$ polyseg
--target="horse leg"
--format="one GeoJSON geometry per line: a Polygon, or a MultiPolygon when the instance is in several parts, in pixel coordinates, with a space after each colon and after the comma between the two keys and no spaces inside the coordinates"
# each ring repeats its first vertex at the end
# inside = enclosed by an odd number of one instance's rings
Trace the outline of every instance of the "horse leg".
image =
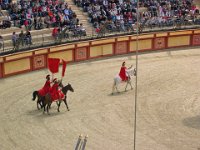
{"type": "Polygon", "coordinates": [[[114,83],[113,82],[112,93],[113,96],[114,92],[116,84],[114,83]]]}
{"type": "Polygon", "coordinates": [[[129,79],[127,83],[128,84],[131,86],[131,91],[133,89],[130,78],[129,79]]]}
{"type": "Polygon", "coordinates": [[[125,90],[126,91],[128,84],[131,86],[131,91],[133,88],[130,80],[128,80],[126,85],[125,90]]]}
{"type": "Polygon", "coordinates": [[[39,106],[37,106],[39,110],[41,108],[41,110],[43,106],[42,97],[38,99],[37,104],[38,105],[40,105],[40,107],[39,109],[39,106]]]}
{"type": "Polygon", "coordinates": [[[40,110],[39,105],[39,100],[38,98],[36,105],[37,105],[37,109],[40,110]]]}
{"type": "Polygon", "coordinates": [[[133,88],[131,82],[129,80],[130,87],[131,85],[131,91],[133,88]]]}
{"type": "Polygon", "coordinates": [[[47,114],[50,115],[49,110],[49,102],[47,105],[47,114]]]}
{"type": "Polygon", "coordinates": [[[66,98],[63,100],[65,104],[68,111],[70,111],[70,110],[68,106],[66,98]]]}
{"type": "Polygon", "coordinates": [[[129,81],[127,81],[125,89],[125,92],[128,91],[126,90],[129,83],[129,81]]]}
{"type": "Polygon", "coordinates": [[[57,111],[60,112],[59,108],[60,108],[61,101],[60,99],[58,103],[57,101],[57,107],[58,105],[57,111]]]}
{"type": "Polygon", "coordinates": [[[43,104],[43,115],[45,113],[46,109],[45,110],[46,104],[43,104]]]}
{"type": "Polygon", "coordinates": [[[121,93],[118,91],[117,85],[115,86],[117,93],[121,93]]]}
{"type": "Polygon", "coordinates": [[[51,105],[52,103],[49,104],[49,109],[51,109],[51,105]]]}

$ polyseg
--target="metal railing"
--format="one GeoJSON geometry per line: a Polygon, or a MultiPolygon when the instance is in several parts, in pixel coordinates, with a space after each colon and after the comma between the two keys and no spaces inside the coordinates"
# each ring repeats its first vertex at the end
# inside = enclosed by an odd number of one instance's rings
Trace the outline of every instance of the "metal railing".
{"type": "MultiPolygon", "coordinates": [[[[31,43],[26,41],[27,40],[21,40],[19,38],[15,45],[17,46],[13,46],[13,43],[11,39],[9,40],[4,40],[0,41],[0,55],[3,55],[16,52],[29,50],[32,49],[50,46],[62,44],[66,43],[70,43],[78,41],[83,41],[96,39],[101,38],[116,36],[123,35],[132,35],[136,34],[136,30],[128,30],[110,29],[106,29],[104,28],[97,33],[95,29],[92,29],[92,33],[85,36],[84,36],[80,34],[73,34],[67,31],[67,32],[60,34],[55,38],[50,34],[45,34],[34,36],[32,36],[32,41],[31,43]]],[[[139,33],[158,32],[168,31],[172,31],[188,29],[193,29],[200,28],[200,24],[186,24],[186,23],[178,26],[176,25],[164,25],[166,24],[160,25],[145,25],[140,27],[139,33]]]]}

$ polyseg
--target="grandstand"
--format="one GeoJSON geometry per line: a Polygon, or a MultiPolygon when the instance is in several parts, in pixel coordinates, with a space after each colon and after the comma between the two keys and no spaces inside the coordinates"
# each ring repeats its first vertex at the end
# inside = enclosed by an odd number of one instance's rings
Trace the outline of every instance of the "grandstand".
{"type": "MultiPolygon", "coordinates": [[[[36,4],[36,1],[8,1],[3,0],[1,3],[1,19],[0,17],[1,25],[0,34],[3,39],[2,45],[0,49],[0,53],[3,54],[7,52],[24,50],[44,46],[76,41],[81,39],[86,40],[113,35],[126,34],[134,34],[136,31],[137,22],[136,13],[136,1],[112,1],[108,0],[104,1],[79,0],[59,1],[38,1],[36,4]],[[18,35],[23,30],[26,34],[26,30],[30,30],[32,41],[31,45],[27,44],[22,45],[22,40],[27,40],[19,37],[16,43],[17,47],[13,47],[12,35],[14,31],[18,35]],[[75,23],[73,18],[67,23],[62,22],[63,15],[65,15],[65,9],[68,14],[69,9],[72,11],[76,19],[75,23]],[[46,22],[45,17],[49,15],[52,19],[49,26],[46,22]],[[55,36],[52,36],[53,28],[57,28],[55,36]],[[17,11],[13,7],[18,7],[18,13],[13,13],[17,11]],[[23,7],[28,8],[27,11],[23,11],[23,7]],[[45,10],[49,13],[42,13],[42,10],[45,10]],[[54,2],[57,7],[53,7],[54,2]],[[81,23],[84,27],[79,27],[81,23]],[[56,20],[56,17],[61,18],[56,20]],[[51,12],[55,18],[53,18],[51,12]]],[[[200,28],[200,19],[199,10],[191,0],[180,2],[176,0],[174,1],[159,1],[151,2],[147,0],[140,0],[139,10],[140,14],[139,21],[139,29],[140,33],[163,30],[173,30],[193,28],[200,28]]]]}

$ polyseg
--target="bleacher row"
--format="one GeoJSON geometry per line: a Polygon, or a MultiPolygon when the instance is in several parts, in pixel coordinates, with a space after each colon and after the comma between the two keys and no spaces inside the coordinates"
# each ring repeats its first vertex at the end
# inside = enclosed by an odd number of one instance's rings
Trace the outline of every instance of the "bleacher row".
{"type": "MultiPolygon", "coordinates": [[[[181,28],[181,26],[200,26],[200,19],[199,10],[193,2],[193,0],[186,0],[182,1],[176,0],[140,0],[139,5],[139,10],[137,9],[137,0],[70,0],[66,1],[62,0],[19,0],[15,1],[9,0],[0,0],[0,49],[5,51],[15,49],[13,46],[13,41],[18,38],[18,41],[14,45],[22,43],[25,39],[26,35],[19,37],[20,31],[30,31],[32,42],[28,44],[37,44],[44,45],[44,43],[50,43],[55,41],[69,38],[73,39],[79,37],[89,35],[102,36],[107,33],[132,32],[136,31],[137,13],[139,11],[139,26],[140,32],[154,28],[163,30],[163,28],[181,28]],[[15,32],[15,36],[13,39],[13,32],[15,32]]],[[[23,46],[17,48],[22,48],[27,45],[21,45],[23,46]]]]}

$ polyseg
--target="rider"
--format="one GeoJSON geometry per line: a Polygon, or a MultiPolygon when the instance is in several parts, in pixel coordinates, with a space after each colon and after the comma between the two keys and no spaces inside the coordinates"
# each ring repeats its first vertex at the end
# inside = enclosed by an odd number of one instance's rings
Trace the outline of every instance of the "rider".
{"type": "Polygon", "coordinates": [[[50,75],[47,75],[46,77],[46,81],[43,87],[44,88],[41,88],[38,92],[41,96],[45,96],[48,92],[49,94],[50,87],[51,89],[50,75]]]}
{"type": "Polygon", "coordinates": [[[56,77],[53,81],[53,86],[51,88],[50,93],[53,101],[54,100],[63,99],[64,97],[64,95],[60,89],[59,91],[59,85],[56,77]]]}
{"type": "MultiPolygon", "coordinates": [[[[125,81],[129,79],[131,77],[126,73],[127,69],[125,65],[125,60],[122,64],[119,74],[119,75],[123,82],[124,81],[125,81]]],[[[132,68],[132,64],[131,67],[127,68],[129,69],[132,68]]]]}

